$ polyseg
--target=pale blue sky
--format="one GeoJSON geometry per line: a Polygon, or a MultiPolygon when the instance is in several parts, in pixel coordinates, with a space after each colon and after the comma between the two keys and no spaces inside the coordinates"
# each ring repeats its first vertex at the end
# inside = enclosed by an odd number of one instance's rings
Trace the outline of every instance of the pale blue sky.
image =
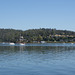
{"type": "Polygon", "coordinates": [[[75,31],[75,0],[0,0],[0,28],[7,28],[20,29],[25,30],[29,29],[42,28],[53,28],[66,30],[70,30],[75,31]]]}

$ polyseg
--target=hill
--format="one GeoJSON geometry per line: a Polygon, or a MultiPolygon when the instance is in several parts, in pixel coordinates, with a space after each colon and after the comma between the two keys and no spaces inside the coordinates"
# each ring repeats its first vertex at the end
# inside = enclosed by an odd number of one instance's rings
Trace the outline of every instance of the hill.
{"type": "Polygon", "coordinates": [[[20,30],[10,29],[0,29],[0,42],[16,42],[14,43],[23,42],[30,42],[28,43],[33,42],[39,42],[43,41],[50,42],[74,42],[75,40],[75,32],[71,31],[63,30],[49,29],[42,28],[40,29],[32,29],[24,31],[20,30]]]}

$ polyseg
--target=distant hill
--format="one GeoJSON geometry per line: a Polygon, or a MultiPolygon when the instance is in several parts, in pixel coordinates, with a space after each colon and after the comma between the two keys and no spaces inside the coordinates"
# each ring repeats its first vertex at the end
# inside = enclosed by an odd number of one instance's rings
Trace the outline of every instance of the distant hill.
{"type": "Polygon", "coordinates": [[[74,42],[75,40],[75,32],[71,31],[63,30],[49,29],[42,28],[40,29],[32,29],[24,31],[20,30],[10,29],[0,29],[0,42],[16,42],[14,43],[21,42],[39,42],[43,41],[50,42],[74,42]]]}

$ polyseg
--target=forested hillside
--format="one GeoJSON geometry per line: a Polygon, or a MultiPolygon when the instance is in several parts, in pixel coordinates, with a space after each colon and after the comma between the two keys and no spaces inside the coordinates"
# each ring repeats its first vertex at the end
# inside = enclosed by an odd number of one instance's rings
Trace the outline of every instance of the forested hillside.
{"type": "Polygon", "coordinates": [[[39,42],[43,41],[50,42],[74,42],[75,40],[75,32],[71,31],[63,30],[49,29],[41,28],[43,29],[32,29],[24,31],[20,30],[10,29],[0,29],[0,42],[16,42],[14,43],[23,42],[39,42]]]}

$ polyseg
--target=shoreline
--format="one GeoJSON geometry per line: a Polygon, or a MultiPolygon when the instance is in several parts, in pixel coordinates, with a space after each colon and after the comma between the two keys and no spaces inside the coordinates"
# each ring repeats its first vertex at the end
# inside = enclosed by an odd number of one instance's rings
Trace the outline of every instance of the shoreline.
{"type": "MultiPolygon", "coordinates": [[[[75,43],[75,42],[44,42],[47,43],[75,43]]],[[[38,42],[40,43],[36,42],[37,43],[31,42],[26,42],[22,44],[27,44],[25,43],[29,44],[27,43],[36,44],[40,44],[38,43],[45,44],[40,42],[38,42]]],[[[9,43],[20,44],[20,43],[8,42],[0,42],[1,43],[5,44],[3,43],[9,43]]]]}

